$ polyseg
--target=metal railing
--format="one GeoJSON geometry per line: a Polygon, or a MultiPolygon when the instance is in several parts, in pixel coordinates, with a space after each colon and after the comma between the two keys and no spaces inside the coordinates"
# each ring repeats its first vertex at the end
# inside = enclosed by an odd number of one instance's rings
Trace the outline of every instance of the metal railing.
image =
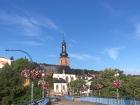
{"type": "MultiPolygon", "coordinates": [[[[102,97],[98,97],[92,96],[86,97],[82,96],[81,98],[80,96],[80,101],[83,102],[88,102],[99,103],[107,105],[116,105],[117,103],[116,98],[102,97]]],[[[118,101],[118,105],[140,105],[140,99],[126,98],[119,98],[118,101]]],[[[74,96],[65,96],[65,99],[72,101],[74,98],[74,96]]]]}

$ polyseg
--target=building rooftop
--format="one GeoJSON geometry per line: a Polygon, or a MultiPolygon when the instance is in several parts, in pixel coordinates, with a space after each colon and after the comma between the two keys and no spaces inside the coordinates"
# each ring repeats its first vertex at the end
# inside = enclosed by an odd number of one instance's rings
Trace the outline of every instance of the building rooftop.
{"type": "Polygon", "coordinates": [[[66,80],[65,80],[61,78],[57,79],[59,78],[53,78],[54,83],[67,83],[66,80]]]}

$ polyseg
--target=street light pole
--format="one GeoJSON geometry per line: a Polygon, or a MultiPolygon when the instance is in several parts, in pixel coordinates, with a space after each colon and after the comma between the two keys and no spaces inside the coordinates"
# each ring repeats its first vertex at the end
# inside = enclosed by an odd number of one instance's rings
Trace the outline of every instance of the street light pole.
{"type": "Polygon", "coordinates": [[[116,97],[117,101],[116,105],[120,104],[118,102],[119,98],[118,87],[116,91],[117,91],[117,96],[116,97]]]}
{"type": "MultiPolygon", "coordinates": [[[[119,105],[119,92],[117,91],[119,91],[117,86],[116,93],[116,105],[119,105]]],[[[118,81],[118,78],[117,78],[119,75],[119,73],[117,73],[113,76],[115,76],[117,81],[118,81]]]]}
{"type": "MultiPolygon", "coordinates": [[[[11,49],[7,49],[4,51],[10,51],[17,52],[21,52],[25,54],[29,57],[31,63],[33,63],[32,57],[31,57],[29,53],[23,50],[19,50],[11,49]]],[[[33,81],[30,80],[31,84],[31,103],[32,105],[33,97],[33,88],[34,86],[33,81]]]]}
{"type": "MultiPolygon", "coordinates": [[[[32,103],[33,99],[33,89],[34,85],[32,80],[31,83],[31,103],[32,103]]],[[[32,105],[32,104],[31,104],[31,105],[32,105]]]]}
{"type": "Polygon", "coordinates": [[[11,49],[7,49],[4,51],[12,51],[17,52],[21,52],[25,54],[29,57],[30,61],[33,62],[32,58],[29,53],[23,50],[19,50],[11,49]]]}
{"type": "Polygon", "coordinates": [[[42,76],[43,80],[43,84],[42,93],[42,98],[46,97],[45,96],[44,92],[45,93],[44,91],[45,81],[44,79],[45,75],[44,71],[43,70],[42,76]]]}

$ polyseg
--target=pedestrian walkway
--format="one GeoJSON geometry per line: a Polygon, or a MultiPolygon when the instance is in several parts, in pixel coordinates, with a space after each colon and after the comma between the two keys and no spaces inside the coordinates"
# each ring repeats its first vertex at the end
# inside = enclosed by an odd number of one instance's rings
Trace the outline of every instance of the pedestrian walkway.
{"type": "Polygon", "coordinates": [[[63,98],[62,97],[61,101],[51,103],[53,104],[51,105],[102,105],[104,104],[99,104],[87,102],[83,102],[75,101],[69,101],[63,98]]]}

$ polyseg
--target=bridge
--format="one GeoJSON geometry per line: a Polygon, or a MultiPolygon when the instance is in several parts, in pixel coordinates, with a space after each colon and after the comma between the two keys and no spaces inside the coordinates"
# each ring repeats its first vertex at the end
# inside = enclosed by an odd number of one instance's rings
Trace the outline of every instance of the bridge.
{"type": "Polygon", "coordinates": [[[47,98],[43,98],[37,101],[36,100],[32,101],[32,104],[30,101],[23,103],[19,104],[22,105],[48,105],[49,101],[49,98],[45,97],[47,98]]]}
{"type": "MultiPolygon", "coordinates": [[[[32,104],[29,102],[22,104],[19,105],[117,105],[116,102],[116,98],[99,97],[92,96],[88,97],[80,96],[82,97],[77,97],[77,98],[73,96],[66,96],[62,97],[53,97],[47,98],[49,97],[43,98],[37,101],[33,101],[32,104]]],[[[120,98],[119,101],[118,105],[140,105],[140,99],[134,99],[120,98]]]]}

